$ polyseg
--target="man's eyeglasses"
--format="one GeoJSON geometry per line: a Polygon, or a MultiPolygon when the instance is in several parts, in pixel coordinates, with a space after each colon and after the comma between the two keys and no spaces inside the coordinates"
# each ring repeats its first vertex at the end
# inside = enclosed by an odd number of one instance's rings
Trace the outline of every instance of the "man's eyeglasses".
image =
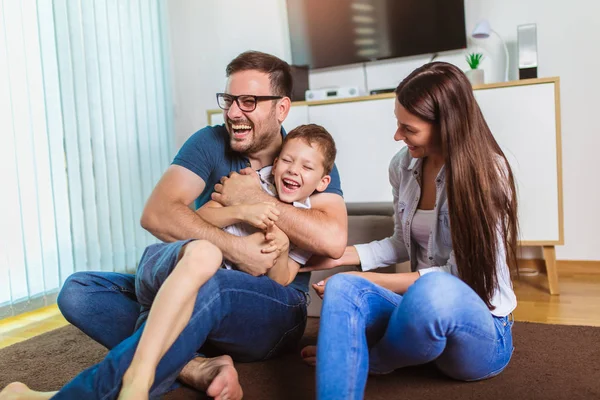
{"type": "Polygon", "coordinates": [[[240,109],[245,112],[251,112],[255,110],[257,105],[257,101],[270,100],[275,100],[282,99],[282,96],[266,96],[246,95],[242,95],[236,96],[224,93],[216,93],[218,106],[224,110],[229,110],[233,103],[235,101],[240,109]]]}

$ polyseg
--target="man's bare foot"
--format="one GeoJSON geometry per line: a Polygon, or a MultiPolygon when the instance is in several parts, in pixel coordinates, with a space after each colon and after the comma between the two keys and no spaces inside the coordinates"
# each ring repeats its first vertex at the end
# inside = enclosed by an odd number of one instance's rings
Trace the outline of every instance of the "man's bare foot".
{"type": "Polygon", "coordinates": [[[24,384],[19,382],[13,382],[5,387],[0,393],[0,400],[46,400],[51,398],[57,392],[40,392],[34,391],[29,388],[24,384]]]}
{"type": "Polygon", "coordinates": [[[310,345],[312,346],[307,346],[302,349],[301,352],[301,356],[303,359],[303,361],[309,365],[314,366],[316,365],[317,346],[316,346],[310,345]]]}
{"type": "Polygon", "coordinates": [[[220,357],[210,358],[204,358],[198,357],[189,362],[180,373],[179,378],[182,382],[197,389],[205,392],[216,400],[239,400],[243,397],[243,392],[238,379],[238,375],[230,356],[225,355],[220,357]]]}

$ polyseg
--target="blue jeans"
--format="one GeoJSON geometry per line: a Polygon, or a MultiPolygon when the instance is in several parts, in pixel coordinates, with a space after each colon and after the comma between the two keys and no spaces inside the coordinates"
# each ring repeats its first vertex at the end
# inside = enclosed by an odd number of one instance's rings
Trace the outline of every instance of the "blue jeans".
{"type": "Polygon", "coordinates": [[[495,317],[475,292],[461,280],[445,272],[433,272],[420,277],[403,296],[394,293],[355,275],[337,274],[327,281],[319,331],[317,353],[317,389],[318,399],[363,399],[368,373],[377,374],[388,373],[399,368],[433,362],[441,372],[452,378],[465,381],[481,380],[497,375],[507,366],[513,351],[511,328],[512,320],[508,317],[495,317]]]}
{"type": "MultiPolygon", "coordinates": [[[[155,381],[150,393],[153,398],[165,394],[173,384],[182,368],[206,345],[218,353],[231,355],[234,360],[245,362],[264,360],[294,348],[303,334],[306,322],[306,294],[296,289],[281,286],[267,277],[255,277],[239,271],[220,269],[199,291],[193,313],[187,326],[160,362],[156,372],[155,381]]],[[[82,372],[57,393],[55,399],[113,399],[118,397],[122,378],[132,359],[145,324],[134,330],[140,311],[140,306],[135,299],[135,277],[131,275],[102,272],[78,272],[69,277],[60,293],[58,301],[59,307],[66,319],[92,338],[111,350],[104,360],[82,372]]]]}

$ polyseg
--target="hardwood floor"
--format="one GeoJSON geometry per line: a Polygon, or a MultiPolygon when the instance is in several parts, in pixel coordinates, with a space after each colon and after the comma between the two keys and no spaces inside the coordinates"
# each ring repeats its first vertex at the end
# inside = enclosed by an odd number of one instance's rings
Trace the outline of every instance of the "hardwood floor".
{"type": "Polygon", "coordinates": [[[551,296],[548,291],[548,284],[546,276],[541,274],[533,277],[523,277],[513,282],[518,301],[518,306],[514,313],[515,320],[554,324],[600,326],[600,274],[596,272],[586,272],[584,268],[571,267],[559,269],[559,280],[560,296],[551,296]]]}
{"type": "MultiPolygon", "coordinates": [[[[515,289],[518,300],[518,306],[514,313],[515,320],[543,323],[574,325],[600,326],[600,274],[594,269],[572,263],[565,265],[561,264],[559,271],[559,278],[560,296],[551,296],[548,291],[548,283],[545,275],[522,277],[514,282],[515,289]]],[[[56,305],[52,305],[32,312],[0,320],[0,349],[68,324],[61,314],[56,305]]]]}
{"type": "Polygon", "coordinates": [[[30,312],[21,314],[17,316],[6,318],[0,321],[0,349],[33,337],[46,332],[68,325],[68,323],[61,314],[56,304],[30,312]]]}

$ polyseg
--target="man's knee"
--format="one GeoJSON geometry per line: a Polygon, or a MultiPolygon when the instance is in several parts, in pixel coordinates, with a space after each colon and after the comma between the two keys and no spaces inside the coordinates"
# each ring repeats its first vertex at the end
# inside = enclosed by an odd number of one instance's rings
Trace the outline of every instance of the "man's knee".
{"type": "Polygon", "coordinates": [[[59,309],[65,318],[72,323],[73,317],[78,314],[78,310],[86,303],[85,299],[87,290],[91,277],[89,272],[80,271],[82,272],[76,272],[68,277],[58,295],[57,302],[59,309]]]}
{"type": "Polygon", "coordinates": [[[230,288],[234,288],[235,284],[228,279],[227,273],[232,271],[224,269],[220,269],[199,289],[199,293],[205,298],[215,295],[221,294],[230,288]]]}
{"type": "Polygon", "coordinates": [[[231,302],[231,300],[243,293],[255,292],[257,290],[245,284],[247,279],[259,279],[239,271],[229,270],[220,267],[213,276],[208,279],[204,284],[200,286],[196,302],[203,307],[210,307],[216,310],[221,309],[225,315],[228,311],[225,310],[231,302]]]}

